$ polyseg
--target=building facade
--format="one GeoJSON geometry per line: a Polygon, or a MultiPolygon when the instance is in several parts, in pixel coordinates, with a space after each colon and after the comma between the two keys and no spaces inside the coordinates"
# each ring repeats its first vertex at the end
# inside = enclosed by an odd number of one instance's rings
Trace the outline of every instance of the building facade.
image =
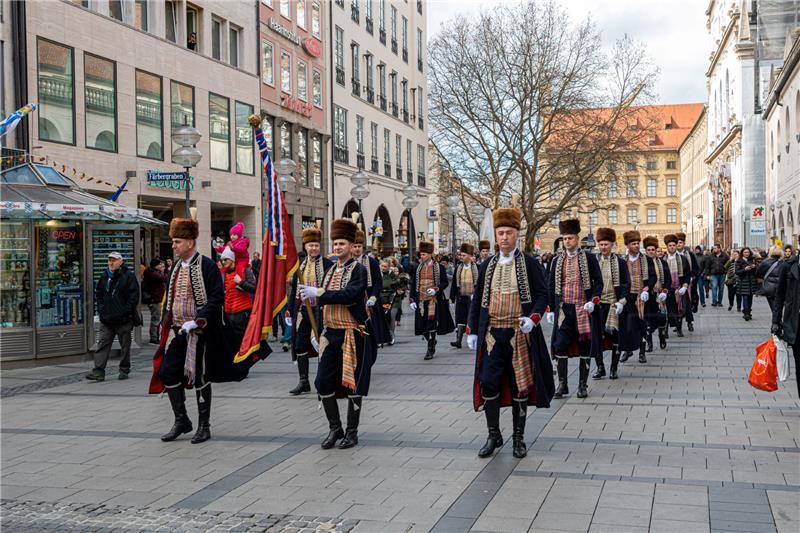
{"type": "MultiPolygon", "coordinates": [[[[262,125],[275,162],[288,158],[295,162],[294,183],[284,194],[294,235],[299,236],[304,228],[315,227],[325,230],[326,226],[330,168],[329,163],[330,78],[327,60],[329,56],[328,26],[331,3],[323,0],[262,0],[258,3],[261,53],[261,74],[260,78],[262,125]]],[[[328,231],[323,231],[324,240],[328,231]]]]}
{"type": "Polygon", "coordinates": [[[428,236],[426,167],[428,139],[427,130],[427,98],[426,75],[427,61],[425,5],[420,1],[376,0],[336,0],[328,5],[331,12],[332,74],[332,157],[333,183],[329,197],[329,216],[333,218],[343,216],[361,217],[369,234],[368,245],[380,255],[413,252],[415,241],[428,236]],[[351,177],[361,170],[368,178],[369,195],[360,202],[351,196],[351,177]],[[418,204],[410,209],[404,206],[403,201],[411,186],[418,188],[418,204]]]}
{"type": "MultiPolygon", "coordinates": [[[[662,239],[664,235],[681,231],[683,222],[680,197],[680,159],[679,148],[686,138],[703,110],[703,104],[680,104],[676,105],[645,106],[641,110],[648,115],[652,114],[658,118],[658,128],[654,133],[654,139],[641,151],[626,156],[626,163],[609,163],[604,172],[617,178],[605,180],[607,184],[599,190],[585,192],[588,204],[605,206],[588,213],[579,213],[577,209],[570,215],[580,219],[584,233],[593,233],[597,227],[611,227],[617,231],[619,249],[623,246],[622,235],[626,230],[637,229],[644,236],[651,235],[662,239]]],[[[538,237],[543,252],[555,250],[559,237],[557,217],[552,223],[541,228],[538,237]]],[[[593,238],[586,240],[585,244],[593,244],[593,238]]]]}
{"type": "MultiPolygon", "coordinates": [[[[225,239],[232,224],[243,220],[251,242],[260,243],[262,214],[260,197],[261,175],[248,116],[257,111],[260,105],[255,7],[252,2],[210,1],[114,1],[85,0],[17,3],[12,24],[18,28],[13,76],[14,102],[38,102],[39,108],[13,139],[14,147],[29,150],[35,161],[54,166],[92,193],[108,198],[128,180],[118,201],[128,206],[148,209],[163,220],[184,215],[184,193],[179,183],[148,181],[148,171],[180,172],[184,169],[172,162],[171,154],[177,146],[170,140],[171,131],[185,124],[194,125],[203,136],[197,145],[203,157],[191,173],[191,206],[196,207],[200,230],[199,249],[209,254],[213,236],[222,234],[225,239]]],[[[145,244],[145,256],[172,256],[166,229],[145,244]]]]}
{"type": "Polygon", "coordinates": [[[770,89],[764,112],[767,148],[766,166],[768,203],[767,219],[768,223],[768,233],[773,241],[779,239],[784,243],[800,246],[800,225],[797,220],[800,208],[800,23],[786,41],[783,64],[781,68],[775,70],[771,78],[770,89]]]}
{"type": "Polygon", "coordinates": [[[712,223],[712,219],[716,214],[712,212],[707,170],[705,160],[707,153],[707,109],[704,107],[700,115],[679,149],[682,227],[690,244],[707,247],[713,244],[710,230],[712,223]]]}

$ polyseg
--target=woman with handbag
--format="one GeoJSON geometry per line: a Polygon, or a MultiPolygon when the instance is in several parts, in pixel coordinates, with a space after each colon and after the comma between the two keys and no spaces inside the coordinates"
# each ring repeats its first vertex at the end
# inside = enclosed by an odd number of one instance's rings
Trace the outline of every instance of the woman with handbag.
{"type": "Polygon", "coordinates": [[[731,257],[724,266],[726,274],[725,284],[728,289],[728,298],[729,304],[728,311],[731,311],[735,300],[737,308],[737,312],[741,312],[741,296],[737,292],[735,269],[735,264],[739,257],[739,253],[738,250],[731,250],[731,257]]]}
{"type": "Polygon", "coordinates": [[[752,299],[757,289],[757,285],[755,273],[757,268],[752,251],[749,247],[741,248],[740,257],[735,264],[735,272],[737,279],[737,291],[741,297],[742,310],[744,321],[752,320],[752,299]]]}
{"type": "Polygon", "coordinates": [[[786,263],[783,259],[783,253],[782,248],[776,245],[771,248],[767,259],[761,262],[756,270],[756,279],[761,281],[761,286],[757,294],[766,297],[771,310],[773,310],[773,304],[779,281],[781,274],[786,263]]]}

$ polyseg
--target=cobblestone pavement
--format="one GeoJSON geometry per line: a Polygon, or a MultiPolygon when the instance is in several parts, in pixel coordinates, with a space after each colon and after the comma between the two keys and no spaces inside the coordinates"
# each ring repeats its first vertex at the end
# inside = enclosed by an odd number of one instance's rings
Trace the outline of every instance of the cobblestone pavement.
{"type": "MultiPolygon", "coordinates": [[[[475,456],[486,435],[484,418],[471,407],[473,354],[449,347],[449,339],[440,339],[435,360],[423,362],[424,343],[412,337],[404,323],[397,345],[382,350],[373,371],[371,394],[364,402],[359,446],[351,450],[321,450],[318,444],[328,427],[315,395],[292,397],[285,393],[297,383],[296,369],[280,348],[242,383],[214,385],[211,441],[193,446],[186,437],[164,444],[157,438],[172,424],[168,401],[145,393],[149,378],[147,360],[141,360],[128,381],[47,383],[47,387],[3,397],[0,418],[2,525],[4,531],[227,531],[480,532],[574,531],[589,532],[800,531],[800,408],[793,376],[774,393],[757,392],[746,381],[756,345],[768,337],[767,304],[758,298],[753,322],[745,322],[735,312],[709,307],[700,311],[696,331],[681,339],[671,338],[669,349],[648,354],[648,364],[638,364],[635,357],[621,367],[619,380],[592,381],[589,399],[571,397],[554,402],[551,409],[531,411],[527,425],[528,457],[517,461],[507,445],[488,461],[475,456]]],[[[502,433],[510,437],[511,413],[502,412],[502,433]]],[[[571,391],[576,390],[577,372],[571,362],[571,391]]],[[[40,371],[42,380],[63,378],[40,371]]],[[[193,399],[188,405],[191,418],[197,416],[193,399]]]]}

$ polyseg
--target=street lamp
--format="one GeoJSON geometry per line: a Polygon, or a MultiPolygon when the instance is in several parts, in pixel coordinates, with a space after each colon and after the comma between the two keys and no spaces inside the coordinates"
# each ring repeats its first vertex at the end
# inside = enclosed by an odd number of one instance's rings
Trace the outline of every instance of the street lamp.
{"type": "Polygon", "coordinates": [[[199,141],[201,137],[200,131],[193,127],[186,124],[174,130],[171,136],[172,141],[180,146],[172,153],[172,161],[184,167],[185,173],[184,183],[185,187],[185,213],[186,217],[191,217],[190,210],[190,169],[196,166],[202,157],[201,153],[195,146],[199,141]]]}
{"type": "Polygon", "coordinates": [[[446,198],[446,202],[449,208],[451,214],[452,224],[452,237],[451,250],[454,257],[456,253],[456,215],[458,214],[460,207],[460,198],[457,194],[452,194],[446,198]]]}
{"type": "Polygon", "coordinates": [[[369,196],[370,192],[366,186],[369,181],[368,175],[363,170],[359,170],[350,177],[351,184],[352,182],[354,186],[350,191],[351,197],[358,201],[359,209],[359,219],[362,230],[364,229],[364,222],[362,202],[365,199],[369,196]]]}
{"type": "Polygon", "coordinates": [[[477,232],[479,238],[480,236],[480,227],[485,217],[485,208],[480,204],[475,204],[471,209],[472,217],[478,227],[477,232]]]}

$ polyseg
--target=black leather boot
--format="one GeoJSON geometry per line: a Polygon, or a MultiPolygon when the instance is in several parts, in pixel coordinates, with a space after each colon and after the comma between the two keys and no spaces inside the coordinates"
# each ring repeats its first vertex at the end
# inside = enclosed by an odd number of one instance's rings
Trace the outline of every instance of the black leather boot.
{"type": "Polygon", "coordinates": [[[646,352],[649,352],[648,353],[653,351],[653,337],[652,332],[648,332],[646,340],[646,352]]]}
{"type": "Polygon", "coordinates": [[[618,379],[618,365],[620,360],[620,356],[619,352],[616,348],[612,348],[612,355],[609,379],[615,380],[618,379]]]}
{"type": "Polygon", "coordinates": [[[344,433],[340,418],[338,403],[334,394],[332,396],[321,399],[322,404],[328,421],[330,431],[326,438],[322,441],[321,445],[322,449],[329,449],[333,448],[338,440],[344,437],[344,433]]]}
{"type": "Polygon", "coordinates": [[[632,357],[632,351],[624,351],[621,356],[620,361],[624,363],[625,362],[632,357]]]}
{"type": "Polygon", "coordinates": [[[588,397],[588,388],[587,384],[590,368],[590,358],[580,358],[579,365],[579,384],[578,391],[576,395],[579,398],[584,398],[588,397]]]}
{"type": "Polygon", "coordinates": [[[557,399],[561,398],[569,394],[567,379],[568,361],[567,357],[557,358],[557,373],[559,382],[553,397],[557,399]]]}
{"type": "Polygon", "coordinates": [[[646,355],[646,350],[647,344],[645,340],[642,340],[640,344],[639,356],[638,359],[639,363],[645,363],[647,362],[646,355]]]}
{"type": "Polygon", "coordinates": [[[478,455],[481,459],[491,456],[495,450],[503,445],[503,439],[499,427],[499,396],[490,400],[485,400],[484,407],[488,431],[488,435],[487,440],[483,447],[479,450],[478,455]]]}
{"type": "Polygon", "coordinates": [[[427,344],[426,351],[424,358],[424,360],[429,360],[433,358],[433,354],[431,352],[431,348],[430,333],[426,332],[422,335],[425,339],[427,344]]]}
{"type": "Polygon", "coordinates": [[[210,384],[207,385],[201,389],[196,391],[199,417],[197,430],[190,441],[194,444],[205,442],[211,438],[210,427],[210,417],[212,393],[210,384]]]}
{"type": "Polygon", "coordinates": [[[667,345],[666,338],[666,334],[667,328],[663,327],[659,329],[659,337],[660,349],[664,350],[665,349],[667,345]]]}
{"type": "Polygon", "coordinates": [[[433,359],[435,354],[436,340],[436,333],[430,331],[428,334],[427,351],[424,359],[427,360],[433,359]]]}
{"type": "Polygon", "coordinates": [[[340,449],[346,449],[354,447],[358,444],[358,428],[362,402],[362,397],[354,397],[349,399],[348,403],[347,422],[347,428],[343,439],[339,442],[338,447],[340,449]]]}
{"type": "Polygon", "coordinates": [[[456,341],[450,343],[452,347],[458,348],[462,348],[462,344],[463,336],[465,330],[465,326],[458,325],[456,335],[456,341]]]}
{"type": "Polygon", "coordinates": [[[169,432],[160,437],[162,441],[167,442],[176,440],[180,435],[191,432],[193,428],[192,424],[187,415],[185,403],[185,392],[183,386],[180,385],[176,387],[166,389],[175,418],[173,425],[169,432]]]}
{"type": "Polygon", "coordinates": [[[694,330],[693,322],[688,322],[687,320],[687,327],[689,332],[693,332],[694,330]]]}
{"type": "Polygon", "coordinates": [[[683,331],[682,330],[682,326],[683,322],[682,319],[677,321],[677,325],[676,332],[676,336],[680,338],[684,337],[683,331]]]}
{"type": "Polygon", "coordinates": [[[297,362],[299,377],[299,383],[295,388],[289,391],[290,395],[301,395],[299,394],[310,392],[309,371],[309,358],[307,354],[297,356],[297,362]]]}
{"type": "Polygon", "coordinates": [[[604,364],[602,353],[595,357],[596,367],[596,372],[592,375],[592,379],[601,379],[606,376],[606,370],[604,364]]]}
{"type": "Polygon", "coordinates": [[[527,401],[520,402],[516,400],[512,402],[513,430],[513,435],[512,439],[513,447],[513,456],[516,458],[524,458],[527,454],[527,449],[524,440],[524,435],[527,411],[527,401]]]}

